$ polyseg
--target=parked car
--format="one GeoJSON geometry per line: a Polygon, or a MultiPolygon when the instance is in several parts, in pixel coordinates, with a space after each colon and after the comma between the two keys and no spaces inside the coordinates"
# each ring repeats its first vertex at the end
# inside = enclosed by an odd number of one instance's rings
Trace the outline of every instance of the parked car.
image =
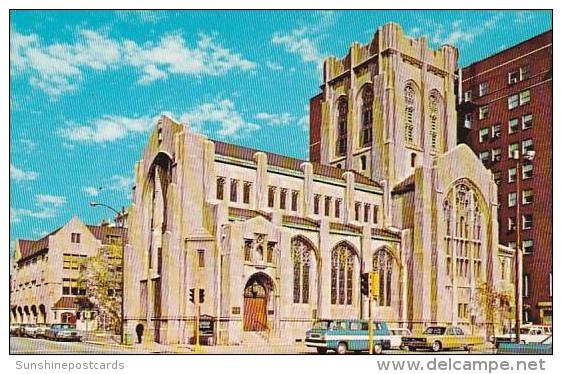
{"type": "Polygon", "coordinates": [[[483,344],[485,339],[482,337],[465,335],[463,330],[459,327],[453,326],[430,326],[421,334],[414,335],[410,337],[403,337],[402,340],[405,347],[412,351],[419,349],[429,349],[436,352],[446,349],[458,349],[463,348],[466,350],[470,350],[473,346],[483,344]]]}
{"type": "Polygon", "coordinates": [[[50,325],[46,324],[39,324],[35,332],[35,338],[45,338],[47,329],[51,328],[50,327],[50,325]]]}
{"type": "Polygon", "coordinates": [[[552,345],[552,335],[544,336],[543,334],[543,340],[539,342],[520,343],[508,342],[499,342],[497,346],[497,352],[495,353],[502,354],[553,354],[552,345]]]}
{"type": "MultiPolygon", "coordinates": [[[[552,335],[552,327],[543,325],[529,325],[527,324],[520,327],[520,344],[533,343],[539,343],[544,340],[547,335],[552,335]]],[[[498,335],[492,338],[492,342],[498,347],[499,343],[507,342],[516,343],[516,332],[514,327],[508,333],[504,334],[498,335]]]]}
{"type": "Polygon", "coordinates": [[[10,326],[10,335],[13,336],[18,336],[18,334],[21,324],[19,323],[11,323],[10,326]]]}
{"type": "Polygon", "coordinates": [[[403,337],[409,337],[412,335],[409,329],[405,328],[389,328],[389,334],[390,332],[389,340],[390,338],[391,349],[404,349],[405,347],[402,340],[403,337]]]}
{"type": "MultiPolygon", "coordinates": [[[[350,351],[367,351],[369,348],[369,322],[365,320],[359,320],[351,319],[339,320],[323,319],[315,322],[311,330],[306,331],[305,346],[316,348],[318,353],[325,354],[328,350],[332,350],[339,354],[344,354],[350,351]]],[[[381,353],[383,349],[390,349],[389,333],[388,328],[385,322],[374,321],[373,340],[373,352],[377,354],[381,353]]]]}
{"type": "Polygon", "coordinates": [[[27,337],[37,338],[43,336],[44,336],[44,332],[47,327],[48,329],[48,325],[44,324],[31,324],[25,326],[25,330],[24,332],[27,337]]]}
{"type": "Polygon", "coordinates": [[[45,337],[50,340],[54,340],[77,341],[81,341],[82,337],[76,329],[73,324],[60,323],[56,323],[51,325],[45,332],[45,337]]]}

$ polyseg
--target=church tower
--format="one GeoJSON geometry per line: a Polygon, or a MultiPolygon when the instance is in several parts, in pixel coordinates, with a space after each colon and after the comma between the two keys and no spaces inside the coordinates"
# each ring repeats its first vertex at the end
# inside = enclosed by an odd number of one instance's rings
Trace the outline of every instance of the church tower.
{"type": "Polygon", "coordinates": [[[310,160],[346,169],[351,169],[380,182],[386,183],[389,190],[412,174],[416,167],[431,165],[434,156],[445,153],[456,145],[456,119],[454,86],[458,52],[455,47],[445,45],[436,50],[430,49],[426,38],[413,39],[406,36],[398,24],[388,23],[379,28],[371,42],[363,46],[358,43],[353,43],[348,54],[342,60],[331,56],[325,60],[322,92],[310,101],[310,160]]]}

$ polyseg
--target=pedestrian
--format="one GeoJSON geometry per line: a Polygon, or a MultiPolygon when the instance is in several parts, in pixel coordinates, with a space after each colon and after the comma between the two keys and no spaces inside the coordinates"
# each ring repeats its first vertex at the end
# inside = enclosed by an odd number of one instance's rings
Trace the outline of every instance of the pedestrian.
{"type": "Polygon", "coordinates": [[[144,330],[144,326],[142,324],[138,324],[136,327],[136,331],[138,342],[138,344],[141,344],[142,342],[142,338],[144,330]]]}

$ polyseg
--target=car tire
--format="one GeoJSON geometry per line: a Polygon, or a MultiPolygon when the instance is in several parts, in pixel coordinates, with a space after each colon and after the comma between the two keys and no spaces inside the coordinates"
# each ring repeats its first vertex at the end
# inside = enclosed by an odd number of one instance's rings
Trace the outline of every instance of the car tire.
{"type": "Polygon", "coordinates": [[[442,345],[440,341],[434,341],[431,346],[432,351],[434,352],[438,352],[442,349],[442,345]]]}
{"type": "Polygon", "coordinates": [[[344,342],[339,342],[336,349],[336,353],[342,355],[346,354],[348,349],[347,344],[344,342]]]}
{"type": "Polygon", "coordinates": [[[376,354],[381,354],[383,349],[382,345],[380,344],[374,344],[373,347],[373,353],[376,354]]]}
{"type": "Polygon", "coordinates": [[[327,352],[327,348],[321,347],[317,347],[316,350],[317,348],[317,353],[320,354],[326,354],[327,352]]]}

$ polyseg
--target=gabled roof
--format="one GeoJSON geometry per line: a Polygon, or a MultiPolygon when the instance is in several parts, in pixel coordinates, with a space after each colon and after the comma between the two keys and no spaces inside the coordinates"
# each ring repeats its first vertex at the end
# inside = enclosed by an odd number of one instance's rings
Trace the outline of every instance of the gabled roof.
{"type": "MultiPolygon", "coordinates": [[[[252,161],[256,152],[266,153],[268,165],[274,166],[295,171],[300,171],[301,164],[308,161],[295,158],[274,153],[250,148],[216,140],[212,140],[215,144],[215,153],[219,155],[235,158],[248,161],[252,161]]],[[[328,165],[321,164],[316,162],[310,162],[313,166],[314,174],[336,179],[345,180],[343,174],[346,170],[328,165]]],[[[356,182],[361,184],[380,187],[380,184],[369,178],[352,170],[348,170],[354,173],[356,182]]]]}
{"type": "Polygon", "coordinates": [[[392,194],[399,194],[411,191],[414,191],[415,187],[415,183],[414,174],[412,174],[406,178],[401,182],[394,186],[393,191],[392,189],[392,194]]]}
{"type": "Polygon", "coordinates": [[[101,241],[103,245],[109,244],[108,236],[118,236],[122,238],[122,243],[124,246],[127,242],[127,236],[128,232],[127,228],[123,228],[114,226],[104,225],[86,225],[87,227],[94,236],[97,239],[101,241]]]}
{"type": "Polygon", "coordinates": [[[53,309],[89,309],[93,307],[93,305],[87,297],[83,296],[63,296],[54,304],[53,309]]]}

